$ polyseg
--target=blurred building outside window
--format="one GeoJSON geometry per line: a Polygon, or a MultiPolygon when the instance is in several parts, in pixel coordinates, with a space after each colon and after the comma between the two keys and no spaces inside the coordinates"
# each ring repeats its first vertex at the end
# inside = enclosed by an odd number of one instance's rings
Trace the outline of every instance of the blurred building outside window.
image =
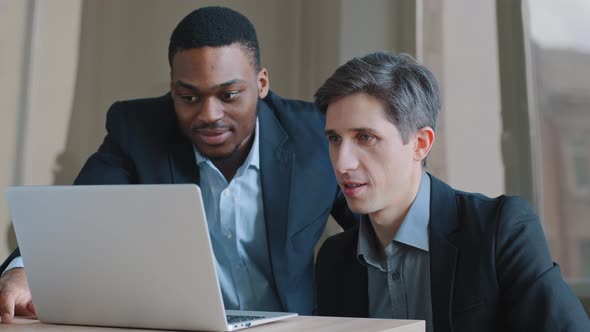
{"type": "Polygon", "coordinates": [[[564,277],[571,283],[590,283],[590,37],[590,1],[583,0],[554,1],[550,0],[524,0],[523,7],[528,65],[529,101],[531,123],[534,185],[538,202],[534,202],[538,209],[554,260],[560,264],[564,277]]]}

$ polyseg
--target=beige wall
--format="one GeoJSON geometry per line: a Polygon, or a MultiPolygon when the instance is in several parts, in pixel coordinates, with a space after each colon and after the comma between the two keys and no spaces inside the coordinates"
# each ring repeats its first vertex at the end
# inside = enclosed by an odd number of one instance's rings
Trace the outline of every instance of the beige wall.
{"type": "MultiPolygon", "coordinates": [[[[3,165],[0,174],[2,188],[16,182],[13,171],[15,163],[23,163],[21,184],[70,184],[84,161],[97,147],[104,136],[105,115],[109,105],[116,100],[160,95],[168,91],[167,43],[171,31],[182,17],[198,6],[216,4],[232,7],[248,16],[258,29],[263,65],[269,69],[272,89],[287,97],[311,100],[313,93],[337,66],[353,56],[361,55],[376,49],[409,51],[408,40],[401,20],[399,10],[413,6],[411,0],[401,4],[383,0],[361,2],[350,0],[243,0],[239,1],[75,0],[32,1],[35,5],[37,32],[29,42],[33,51],[29,62],[21,64],[25,47],[26,1],[2,0],[0,5],[0,48],[5,58],[0,64],[0,87],[7,97],[0,99],[2,109],[0,157],[3,165]],[[21,66],[36,78],[24,87],[29,103],[20,102],[22,74],[21,66]],[[27,115],[22,127],[19,133],[19,116],[27,115]],[[15,151],[20,146],[20,157],[15,151]]],[[[502,191],[503,173],[499,152],[499,110],[493,1],[475,2],[458,1],[427,2],[431,19],[425,14],[420,31],[424,34],[421,47],[425,64],[431,66],[443,85],[443,128],[430,161],[438,175],[448,179],[454,185],[491,194],[502,191]]],[[[7,255],[9,246],[5,234],[9,223],[3,195],[0,201],[0,256],[7,255]]]]}
{"type": "Polygon", "coordinates": [[[21,102],[21,85],[23,81],[21,76],[23,63],[22,55],[25,42],[25,31],[27,8],[27,2],[19,0],[5,0],[0,2],[0,60],[0,90],[3,94],[0,103],[0,158],[0,260],[8,254],[9,242],[9,217],[4,192],[4,187],[14,184],[14,162],[17,156],[15,143],[17,139],[19,120],[19,114],[18,110],[21,102]]]}
{"type": "MultiPolygon", "coordinates": [[[[54,179],[54,161],[64,146],[67,124],[74,92],[73,88],[78,54],[80,7],[81,3],[76,0],[58,0],[50,3],[43,1],[5,1],[0,3],[1,23],[2,39],[0,43],[5,51],[5,59],[1,64],[0,87],[6,94],[6,98],[2,98],[3,121],[1,123],[2,134],[7,135],[3,141],[0,157],[6,168],[0,174],[2,188],[11,185],[45,185],[52,184],[54,179]]],[[[14,245],[4,194],[0,206],[2,211],[1,220],[3,244],[0,248],[0,255],[5,256],[14,245]]]]}
{"type": "Polygon", "coordinates": [[[442,16],[442,28],[440,32],[442,43],[440,64],[442,75],[440,81],[442,96],[442,109],[441,118],[445,127],[445,145],[447,180],[451,185],[467,191],[475,191],[494,196],[504,193],[504,171],[501,152],[501,119],[496,18],[496,1],[492,0],[473,1],[469,0],[440,1],[440,12],[442,16]]]}
{"type": "MultiPolygon", "coordinates": [[[[0,20],[3,33],[2,48],[6,50],[6,61],[2,61],[1,90],[7,92],[2,107],[3,112],[2,133],[11,135],[5,138],[0,155],[8,169],[1,171],[2,189],[9,185],[48,185],[54,182],[54,161],[63,148],[67,131],[67,124],[74,92],[73,88],[77,65],[79,35],[79,24],[81,3],[76,0],[58,0],[50,3],[45,1],[7,1],[2,3],[1,15],[7,15],[0,20]]],[[[2,234],[3,244],[0,248],[0,255],[5,256],[14,246],[14,240],[9,229],[9,217],[6,211],[5,198],[2,194],[2,234]]]]}
{"type": "Polygon", "coordinates": [[[20,166],[22,173],[19,184],[30,185],[49,185],[54,183],[55,161],[64,146],[67,132],[68,124],[65,120],[69,118],[73,102],[75,81],[77,69],[80,25],[81,2],[77,0],[59,0],[50,2],[46,1],[36,1],[34,5],[32,27],[30,55],[28,59],[28,77],[25,94],[26,103],[21,109],[27,118],[22,128],[24,141],[20,166]]]}
{"type": "MultiPolygon", "coordinates": [[[[441,1],[425,1],[417,0],[416,39],[416,51],[418,60],[430,69],[441,84],[443,78],[443,62],[444,58],[443,51],[443,35],[442,28],[443,24],[442,5],[441,1]]],[[[427,167],[430,172],[444,181],[448,181],[446,144],[447,146],[446,131],[446,124],[444,115],[439,115],[435,143],[429,154],[427,161],[427,167]]],[[[444,93],[444,87],[440,86],[441,94],[444,93]]],[[[447,111],[443,105],[442,114],[447,111]]],[[[444,104],[444,99],[440,102],[444,104]]]]}
{"type": "Polygon", "coordinates": [[[340,23],[340,48],[339,61],[341,65],[353,57],[360,56],[375,50],[396,51],[395,39],[396,35],[395,26],[390,19],[394,13],[395,5],[394,1],[384,0],[371,0],[370,5],[367,1],[346,0],[342,0],[341,13],[342,19],[340,23]]]}

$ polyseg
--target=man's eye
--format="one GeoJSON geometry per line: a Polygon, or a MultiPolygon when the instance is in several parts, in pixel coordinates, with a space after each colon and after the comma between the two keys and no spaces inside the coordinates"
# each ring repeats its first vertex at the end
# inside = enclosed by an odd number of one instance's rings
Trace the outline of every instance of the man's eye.
{"type": "Polygon", "coordinates": [[[358,135],[358,139],[363,142],[372,142],[375,138],[375,136],[370,134],[362,133],[358,135]]]}
{"type": "Polygon", "coordinates": [[[223,99],[227,101],[229,101],[233,100],[238,96],[239,92],[237,91],[228,91],[223,93],[223,99]]]}
{"type": "Polygon", "coordinates": [[[330,144],[337,144],[341,142],[341,137],[336,135],[331,135],[327,137],[330,144]]]}
{"type": "Polygon", "coordinates": [[[183,101],[188,104],[196,103],[198,101],[198,97],[190,95],[181,95],[180,98],[183,101]]]}

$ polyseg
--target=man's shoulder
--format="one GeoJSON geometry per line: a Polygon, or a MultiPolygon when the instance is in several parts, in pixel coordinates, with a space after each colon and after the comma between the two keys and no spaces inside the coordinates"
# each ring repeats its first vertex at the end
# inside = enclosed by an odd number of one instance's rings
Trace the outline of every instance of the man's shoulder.
{"type": "Polygon", "coordinates": [[[113,103],[109,110],[109,115],[118,115],[124,113],[126,117],[139,117],[143,118],[148,117],[168,117],[174,116],[172,99],[169,93],[159,97],[158,97],[136,99],[119,101],[113,103]]]}
{"type": "Polygon", "coordinates": [[[349,229],[331,236],[325,240],[321,247],[318,257],[318,262],[321,260],[335,262],[335,260],[340,260],[352,257],[355,255],[357,246],[359,230],[358,224],[349,229]]]}
{"type": "Polygon", "coordinates": [[[505,195],[505,194],[494,197],[488,196],[482,193],[459,190],[454,188],[442,181],[431,175],[432,187],[433,192],[430,196],[436,196],[445,192],[449,193],[454,200],[459,211],[477,211],[495,214],[500,211],[506,214],[521,213],[528,213],[533,211],[530,205],[524,198],[519,196],[505,195]]]}
{"type": "Polygon", "coordinates": [[[530,204],[523,198],[519,196],[507,195],[500,195],[496,197],[489,197],[483,194],[468,192],[457,190],[455,193],[456,200],[459,206],[464,210],[476,212],[484,215],[495,216],[499,218],[504,218],[509,217],[514,218],[520,216],[535,214],[530,204]]]}
{"type": "Polygon", "coordinates": [[[107,129],[112,135],[115,131],[122,130],[130,134],[137,135],[145,134],[149,136],[162,134],[177,130],[177,123],[172,101],[169,93],[160,97],[136,99],[130,100],[118,101],[112,104],[107,113],[107,129]]]}
{"type": "Polygon", "coordinates": [[[453,216],[454,221],[444,221],[444,228],[451,230],[457,227],[470,234],[488,234],[495,237],[499,229],[507,229],[519,224],[538,224],[539,222],[537,215],[529,203],[523,198],[519,196],[504,195],[500,195],[496,197],[490,197],[481,193],[464,191],[455,189],[443,182],[431,176],[432,182],[431,207],[435,212],[435,216],[440,215],[453,216]]]}
{"type": "Polygon", "coordinates": [[[306,101],[288,99],[281,97],[272,91],[268,95],[263,101],[272,115],[262,117],[267,121],[274,121],[288,137],[290,145],[296,153],[303,153],[307,156],[314,156],[314,150],[317,154],[314,158],[318,160],[323,160],[329,164],[329,160],[327,156],[327,141],[324,136],[325,116],[316,108],[314,104],[306,101]]]}
{"type": "Polygon", "coordinates": [[[352,244],[356,245],[357,239],[358,241],[359,229],[358,224],[349,229],[333,235],[326,239],[326,243],[335,246],[347,246],[348,244],[352,244]]]}
{"type": "Polygon", "coordinates": [[[284,98],[269,90],[268,96],[262,100],[272,111],[274,115],[285,130],[289,131],[303,129],[322,129],[322,133],[325,122],[325,117],[313,103],[305,101],[284,98]]]}
{"type": "Polygon", "coordinates": [[[272,91],[269,91],[267,96],[263,100],[270,108],[278,112],[283,113],[293,113],[291,112],[302,113],[309,112],[317,114],[321,114],[315,105],[311,102],[300,100],[285,98],[272,91]]]}
{"type": "Polygon", "coordinates": [[[112,104],[107,113],[106,118],[106,126],[107,132],[111,140],[115,141],[120,147],[129,149],[134,151],[139,147],[148,147],[166,146],[170,140],[178,136],[179,130],[170,94],[159,97],[119,101],[112,104]]]}

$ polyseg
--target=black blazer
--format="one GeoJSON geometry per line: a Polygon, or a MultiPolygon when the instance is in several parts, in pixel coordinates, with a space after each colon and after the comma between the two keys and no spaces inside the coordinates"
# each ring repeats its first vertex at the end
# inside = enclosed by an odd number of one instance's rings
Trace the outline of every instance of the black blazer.
{"type": "MultiPolygon", "coordinates": [[[[492,199],[482,195],[457,191],[431,175],[431,196],[429,229],[431,294],[434,331],[590,331],[590,322],[579,301],[563,281],[558,265],[553,263],[538,218],[522,198],[502,196],[492,199]]],[[[317,259],[318,314],[329,316],[368,317],[368,293],[367,268],[359,263],[357,256],[358,226],[328,239],[321,248],[317,259]]]]}
{"type": "MultiPolygon", "coordinates": [[[[311,103],[284,99],[270,91],[268,96],[259,102],[258,111],[260,130],[260,169],[267,238],[271,267],[276,288],[284,310],[310,315],[315,305],[314,278],[314,248],[323,230],[330,212],[345,228],[355,223],[355,217],[347,208],[346,203],[338,188],[330,163],[324,131],[325,118],[311,103]]],[[[77,178],[74,184],[130,184],[199,183],[199,171],[195,158],[192,144],[182,135],[178,126],[170,93],[161,97],[119,102],[112,105],[107,114],[107,135],[96,153],[89,158],[77,178]]],[[[10,260],[19,254],[17,249],[0,268],[2,272],[10,260]]]]}

